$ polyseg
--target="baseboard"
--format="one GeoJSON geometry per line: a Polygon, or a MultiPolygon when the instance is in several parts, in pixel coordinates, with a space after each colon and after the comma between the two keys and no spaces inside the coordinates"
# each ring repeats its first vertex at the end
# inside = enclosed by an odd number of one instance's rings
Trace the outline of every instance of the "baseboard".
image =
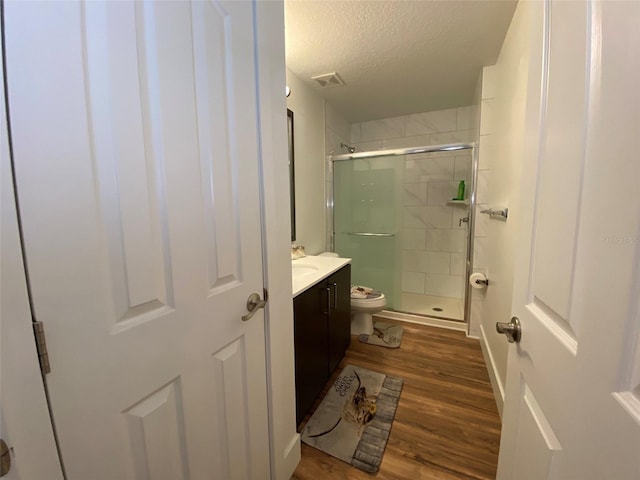
{"type": "Polygon", "coordinates": [[[296,433],[289,443],[284,452],[283,461],[280,470],[275,477],[280,480],[287,480],[291,478],[295,470],[301,459],[301,454],[300,437],[299,433],[296,433]]]}
{"type": "Polygon", "coordinates": [[[442,319],[392,311],[385,310],[373,316],[414,323],[443,328],[467,332],[467,325],[466,323],[442,319]]]}
{"type": "Polygon", "coordinates": [[[501,381],[497,373],[497,369],[494,358],[488,346],[487,338],[482,324],[480,326],[480,344],[487,368],[491,383],[492,388],[500,416],[502,418],[505,394],[504,386],[501,381]]]}

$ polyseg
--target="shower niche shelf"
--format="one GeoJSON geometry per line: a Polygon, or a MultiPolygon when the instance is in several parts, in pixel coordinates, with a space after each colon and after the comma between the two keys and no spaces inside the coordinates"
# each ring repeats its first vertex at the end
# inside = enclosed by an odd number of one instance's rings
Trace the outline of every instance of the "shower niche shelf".
{"type": "Polygon", "coordinates": [[[447,203],[449,205],[453,205],[468,206],[469,204],[469,200],[467,199],[463,200],[448,200],[447,203]]]}

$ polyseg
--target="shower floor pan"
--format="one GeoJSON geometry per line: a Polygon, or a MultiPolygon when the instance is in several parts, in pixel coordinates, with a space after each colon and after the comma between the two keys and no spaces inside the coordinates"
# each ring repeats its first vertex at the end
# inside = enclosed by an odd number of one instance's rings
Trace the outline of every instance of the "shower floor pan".
{"type": "Polygon", "coordinates": [[[451,320],[460,321],[464,321],[464,303],[462,299],[407,293],[402,293],[399,305],[395,306],[394,310],[406,313],[436,317],[451,320]]]}

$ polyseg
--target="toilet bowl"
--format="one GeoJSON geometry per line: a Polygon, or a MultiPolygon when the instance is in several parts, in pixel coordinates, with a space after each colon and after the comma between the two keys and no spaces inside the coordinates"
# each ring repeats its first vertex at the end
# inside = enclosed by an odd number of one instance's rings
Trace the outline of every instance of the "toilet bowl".
{"type": "Polygon", "coordinates": [[[373,333],[373,323],[372,316],[377,313],[383,310],[386,305],[384,293],[373,291],[365,298],[354,298],[353,293],[351,299],[351,334],[354,335],[368,334],[369,335],[373,333]]]}

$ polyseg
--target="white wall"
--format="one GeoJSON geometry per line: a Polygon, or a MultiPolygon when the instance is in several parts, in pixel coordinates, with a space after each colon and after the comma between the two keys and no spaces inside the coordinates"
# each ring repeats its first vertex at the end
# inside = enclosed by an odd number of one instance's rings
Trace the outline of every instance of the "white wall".
{"type": "Polygon", "coordinates": [[[296,244],[305,246],[306,253],[311,255],[320,253],[326,250],[325,173],[325,110],[324,99],[305,84],[288,69],[286,75],[287,84],[291,89],[291,94],[287,99],[287,107],[294,112],[295,187],[296,229],[296,244]]]}
{"type": "Polygon", "coordinates": [[[480,215],[478,229],[486,235],[476,240],[474,268],[485,269],[490,281],[480,309],[474,309],[475,321],[479,318],[481,343],[486,359],[500,412],[504,398],[508,345],[505,337],[496,333],[495,321],[508,322],[511,316],[511,310],[518,216],[517,207],[523,152],[526,100],[529,60],[529,37],[533,19],[530,3],[519,2],[496,65],[485,68],[483,73],[479,159],[480,165],[478,192],[479,207],[510,208],[507,222],[480,215]]]}

